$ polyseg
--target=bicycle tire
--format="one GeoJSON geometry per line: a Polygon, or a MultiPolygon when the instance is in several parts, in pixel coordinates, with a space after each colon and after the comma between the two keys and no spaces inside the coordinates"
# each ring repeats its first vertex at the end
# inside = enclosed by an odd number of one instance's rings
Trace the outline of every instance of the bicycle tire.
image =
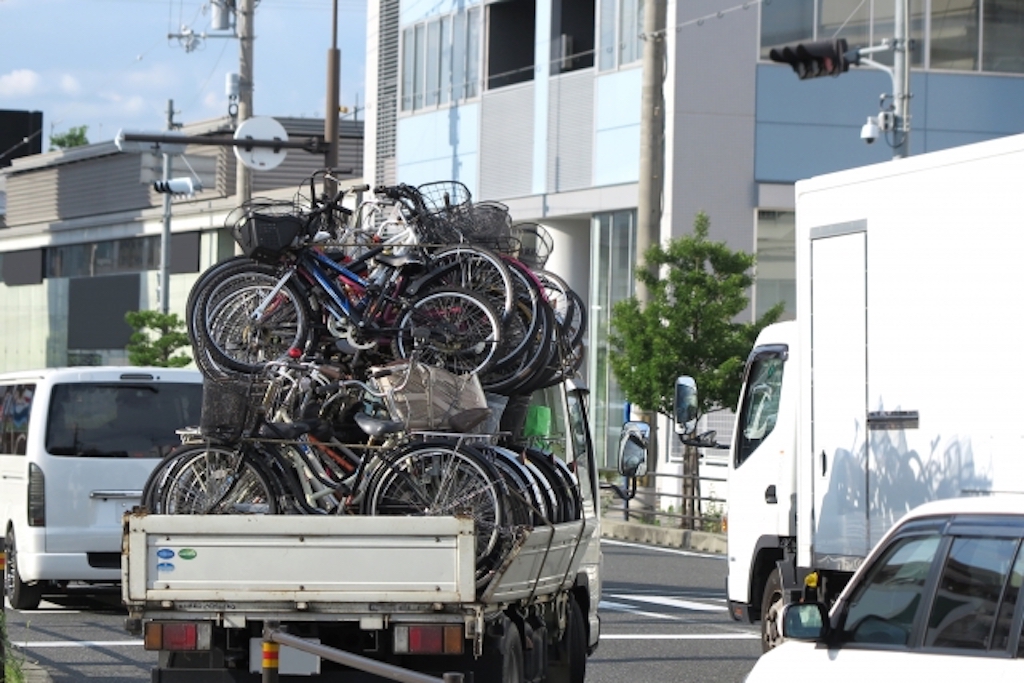
{"type": "Polygon", "coordinates": [[[363,513],[371,515],[430,516],[447,516],[457,514],[468,514],[473,518],[476,543],[475,556],[479,576],[485,574],[492,564],[494,551],[501,548],[499,541],[503,533],[505,505],[504,481],[491,464],[472,450],[445,443],[424,442],[411,444],[395,452],[380,456],[380,465],[370,478],[363,501],[363,513]]]}
{"type": "Polygon", "coordinates": [[[464,289],[452,287],[428,292],[413,302],[401,315],[397,326],[396,343],[397,356],[407,360],[415,350],[420,361],[426,364],[442,366],[451,372],[460,375],[484,372],[494,364],[501,343],[502,327],[498,315],[487,301],[479,295],[464,289]],[[417,328],[429,330],[429,338],[422,347],[414,349],[414,332],[417,328]]]}
{"type": "Polygon", "coordinates": [[[154,511],[158,514],[274,514],[278,512],[279,488],[275,478],[261,461],[244,450],[223,448],[214,446],[200,446],[181,457],[154,493],[154,511]]]}
{"type": "Polygon", "coordinates": [[[507,259],[505,263],[510,273],[513,286],[513,308],[505,318],[503,346],[503,353],[496,362],[496,366],[512,361],[526,348],[541,322],[540,308],[544,299],[540,284],[524,265],[513,259],[507,259]]]}
{"type": "Polygon", "coordinates": [[[513,362],[495,367],[481,376],[481,385],[485,391],[508,396],[521,392],[523,387],[533,382],[537,374],[547,368],[556,349],[552,341],[552,335],[556,325],[553,312],[547,302],[541,301],[539,321],[539,326],[530,339],[530,343],[513,362]]]}
{"type": "Polygon", "coordinates": [[[458,287],[472,291],[486,298],[503,319],[512,311],[515,295],[514,282],[505,261],[498,255],[486,249],[468,244],[444,247],[430,255],[430,266],[421,286],[429,289],[458,287]]]}
{"type": "Polygon", "coordinates": [[[212,286],[199,304],[203,311],[203,318],[198,323],[203,345],[216,365],[238,372],[249,374],[259,372],[264,362],[285,356],[291,348],[305,348],[310,326],[311,314],[305,295],[291,282],[285,283],[276,293],[259,321],[252,320],[252,315],[279,283],[278,273],[271,268],[255,264],[252,268],[242,271],[230,272],[212,286]]]}
{"type": "Polygon", "coordinates": [[[510,486],[509,497],[511,501],[510,506],[516,516],[521,515],[526,518],[520,523],[530,526],[545,525],[550,517],[549,497],[543,492],[535,470],[527,467],[517,453],[504,447],[489,445],[473,445],[503,474],[507,474],[507,479],[514,482],[515,490],[510,486]]]}

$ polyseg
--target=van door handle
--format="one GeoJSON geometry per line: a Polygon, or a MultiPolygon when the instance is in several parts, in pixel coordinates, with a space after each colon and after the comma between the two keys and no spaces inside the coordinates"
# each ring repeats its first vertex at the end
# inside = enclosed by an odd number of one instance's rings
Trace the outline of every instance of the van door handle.
{"type": "Polygon", "coordinates": [[[777,504],[776,487],[775,485],[769,485],[765,491],[765,502],[769,504],[777,504]]]}
{"type": "Polygon", "coordinates": [[[90,493],[90,499],[129,499],[136,498],[141,499],[142,494],[142,490],[95,490],[90,493]]]}

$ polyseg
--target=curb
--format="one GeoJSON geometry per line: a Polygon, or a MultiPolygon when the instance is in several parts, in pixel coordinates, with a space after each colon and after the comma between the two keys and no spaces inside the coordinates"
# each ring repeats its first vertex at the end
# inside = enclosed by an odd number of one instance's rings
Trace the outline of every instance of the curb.
{"type": "Polygon", "coordinates": [[[665,528],[652,525],[614,521],[603,518],[601,522],[601,537],[659,546],[685,549],[725,555],[727,551],[725,534],[679,529],[665,528]]]}
{"type": "Polygon", "coordinates": [[[20,664],[23,679],[24,683],[52,683],[52,678],[46,669],[37,663],[24,660],[20,664]]]}

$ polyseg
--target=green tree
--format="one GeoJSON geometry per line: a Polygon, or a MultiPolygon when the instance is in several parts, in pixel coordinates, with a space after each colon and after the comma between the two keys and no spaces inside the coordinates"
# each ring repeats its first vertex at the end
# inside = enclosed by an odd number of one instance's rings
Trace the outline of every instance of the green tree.
{"type": "Polygon", "coordinates": [[[713,242],[708,239],[710,218],[701,211],[695,218],[693,233],[670,241],[666,248],[655,244],[646,253],[644,267],[638,269],[637,277],[647,288],[650,300],[643,305],[634,297],[618,302],[613,308],[611,319],[610,352],[611,367],[628,400],[642,410],[672,416],[675,381],[679,375],[691,375],[699,386],[701,414],[720,408],[733,406],[741,389],[743,365],[757,335],[763,327],[779,319],[785,305],[779,303],[753,323],[736,322],[736,318],[749,306],[747,291],[754,282],[750,274],[756,257],[741,251],[732,251],[724,242],[713,242]]]}
{"type": "Polygon", "coordinates": [[[86,124],[81,126],[71,127],[66,133],[51,135],[49,151],[54,151],[60,149],[67,149],[80,146],[88,145],[89,141],[86,136],[87,128],[86,124]]]}
{"type": "MultiPolygon", "coordinates": [[[[699,388],[699,413],[734,405],[741,389],[743,363],[761,329],[780,317],[784,304],[778,304],[752,324],[735,321],[748,306],[747,291],[754,281],[749,273],[755,264],[754,256],[708,239],[710,219],[703,211],[695,217],[693,233],[670,241],[667,246],[653,245],[644,255],[645,263],[637,272],[637,279],[647,287],[648,301],[642,304],[634,297],[618,302],[612,309],[609,363],[629,402],[644,411],[672,416],[676,377],[690,374],[699,388]]],[[[683,478],[681,482],[681,527],[703,528],[697,478],[699,466],[697,448],[687,445],[683,459],[683,478]]],[[[656,457],[658,440],[655,420],[647,420],[651,423],[651,451],[656,457]]],[[[657,470],[657,457],[650,461],[649,471],[657,470]]]]}
{"type": "Polygon", "coordinates": [[[190,341],[184,329],[184,321],[175,314],[164,314],[157,311],[144,310],[127,312],[124,319],[134,331],[126,348],[129,355],[129,363],[137,366],[182,367],[193,361],[188,354],[176,354],[177,351],[190,346],[190,341]]]}

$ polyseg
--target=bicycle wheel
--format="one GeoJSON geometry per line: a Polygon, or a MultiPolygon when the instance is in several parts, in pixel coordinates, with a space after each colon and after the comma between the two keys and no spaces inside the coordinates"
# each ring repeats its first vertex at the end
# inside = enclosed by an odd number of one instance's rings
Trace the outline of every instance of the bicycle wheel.
{"type": "Polygon", "coordinates": [[[426,330],[429,334],[427,341],[417,350],[421,363],[440,366],[458,375],[484,372],[494,363],[502,340],[501,322],[493,309],[480,295],[455,287],[429,292],[412,303],[399,319],[396,339],[397,355],[406,360],[414,352],[414,330],[426,330]]]}
{"type": "Polygon", "coordinates": [[[207,446],[198,446],[181,457],[154,492],[154,512],[158,514],[273,514],[277,512],[278,488],[273,477],[258,459],[243,451],[207,446]]]}
{"type": "Polygon", "coordinates": [[[494,308],[503,320],[512,310],[515,299],[515,284],[507,266],[501,257],[485,249],[471,245],[466,244],[444,248],[430,256],[430,271],[425,278],[425,287],[431,289],[455,287],[466,289],[483,296],[494,308]]]}
{"type": "Polygon", "coordinates": [[[364,513],[372,515],[439,516],[466,514],[473,518],[476,543],[476,559],[479,573],[489,567],[492,553],[498,546],[504,523],[504,490],[502,476],[481,457],[469,450],[443,444],[422,443],[409,446],[396,453],[382,456],[380,465],[369,483],[364,500],[364,513]]]}
{"type": "Polygon", "coordinates": [[[203,344],[214,362],[237,372],[248,373],[258,372],[264,362],[282,357],[293,347],[304,348],[310,325],[310,311],[304,295],[291,281],[279,287],[280,278],[272,269],[260,267],[238,272],[231,272],[212,286],[200,303],[204,313],[199,329],[203,344]]]}

